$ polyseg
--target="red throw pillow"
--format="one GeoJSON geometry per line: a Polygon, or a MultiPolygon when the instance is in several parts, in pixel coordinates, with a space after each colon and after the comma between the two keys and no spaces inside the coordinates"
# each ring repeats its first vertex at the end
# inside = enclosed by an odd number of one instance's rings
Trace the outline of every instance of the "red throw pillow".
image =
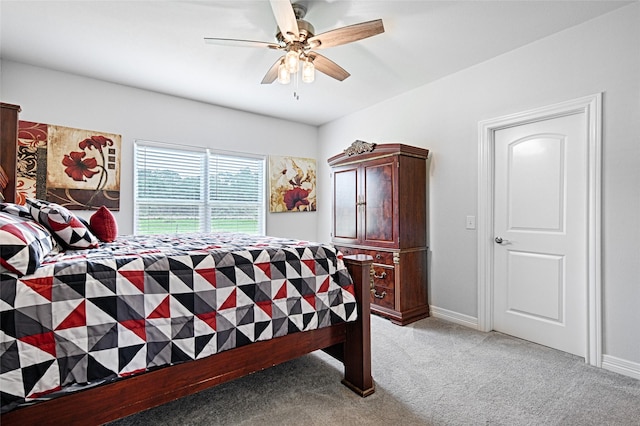
{"type": "Polygon", "coordinates": [[[115,218],[110,210],[104,206],[101,206],[90,218],[90,227],[94,234],[103,242],[111,242],[116,239],[118,232],[117,222],[116,222],[115,218]]]}

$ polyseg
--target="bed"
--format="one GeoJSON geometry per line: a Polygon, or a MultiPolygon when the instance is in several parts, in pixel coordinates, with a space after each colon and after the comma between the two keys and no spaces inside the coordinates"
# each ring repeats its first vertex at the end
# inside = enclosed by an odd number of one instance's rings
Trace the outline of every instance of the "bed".
{"type": "MultiPolygon", "coordinates": [[[[1,424],[102,424],[179,398],[321,349],[344,363],[343,384],[364,398],[375,391],[371,371],[369,307],[370,256],[343,257],[332,246],[288,239],[230,234],[194,234],[190,235],[117,237],[113,242],[99,242],[76,235],[71,239],[82,247],[64,247],[58,236],[58,248],[39,242],[47,253],[19,270],[14,262],[3,262],[0,287],[2,323],[0,347],[2,402],[1,424]]],[[[8,195],[2,215],[29,225],[40,222],[34,206],[18,207],[8,195]]],[[[16,169],[1,163],[9,182],[16,169]]],[[[52,207],[41,201],[39,208],[52,207]]]]}

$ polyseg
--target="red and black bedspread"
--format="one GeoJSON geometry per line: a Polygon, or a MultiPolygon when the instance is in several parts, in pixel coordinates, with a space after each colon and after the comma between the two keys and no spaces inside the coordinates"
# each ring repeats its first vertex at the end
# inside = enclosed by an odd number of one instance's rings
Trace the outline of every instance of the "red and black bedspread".
{"type": "Polygon", "coordinates": [[[354,320],[357,316],[353,286],[343,262],[332,246],[270,237],[255,237],[242,234],[192,234],[175,236],[137,236],[123,237],[94,249],[70,251],[48,255],[36,273],[19,278],[11,274],[3,274],[0,289],[0,362],[0,387],[3,411],[71,385],[121,378],[161,366],[197,359],[257,341],[354,320]]]}

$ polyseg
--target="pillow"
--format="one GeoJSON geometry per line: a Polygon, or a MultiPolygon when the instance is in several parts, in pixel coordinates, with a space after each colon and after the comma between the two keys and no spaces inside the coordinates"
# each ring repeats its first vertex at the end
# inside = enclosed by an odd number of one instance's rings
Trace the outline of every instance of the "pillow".
{"type": "Polygon", "coordinates": [[[33,273],[39,267],[42,260],[48,253],[52,251],[55,245],[51,235],[43,226],[31,219],[26,219],[0,211],[0,272],[9,272],[14,273],[20,276],[33,273]]]}
{"type": "Polygon", "coordinates": [[[0,203],[0,212],[7,213],[12,215],[26,218],[31,220],[33,219],[30,213],[28,208],[25,206],[12,203],[0,203]]]}
{"type": "Polygon", "coordinates": [[[110,210],[106,206],[101,206],[90,218],[90,229],[98,238],[100,240],[104,242],[111,242],[116,239],[118,232],[118,227],[115,218],[110,210]]]}
{"type": "Polygon", "coordinates": [[[74,249],[81,249],[94,248],[98,246],[99,241],[81,221],[66,208],[57,204],[41,200],[27,199],[27,204],[29,207],[31,215],[41,224],[45,226],[62,244],[65,248],[74,249]]]}

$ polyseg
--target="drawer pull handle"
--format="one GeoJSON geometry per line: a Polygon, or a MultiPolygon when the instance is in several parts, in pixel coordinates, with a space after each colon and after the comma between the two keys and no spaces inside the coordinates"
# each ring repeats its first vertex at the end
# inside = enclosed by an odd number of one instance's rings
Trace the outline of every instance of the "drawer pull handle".
{"type": "Polygon", "coordinates": [[[387,294],[386,291],[384,291],[380,294],[379,295],[375,289],[374,289],[371,291],[374,297],[378,299],[383,299],[386,295],[387,294]]]}
{"type": "Polygon", "coordinates": [[[371,292],[375,292],[374,286],[374,282],[375,272],[373,268],[370,268],[370,286],[371,292]]]}
{"type": "Polygon", "coordinates": [[[379,260],[383,257],[379,254],[376,254],[376,259],[379,260]]]}
{"type": "Polygon", "coordinates": [[[373,273],[373,277],[377,279],[385,279],[387,275],[385,271],[384,271],[379,275],[377,275],[374,271],[373,273]]]}

